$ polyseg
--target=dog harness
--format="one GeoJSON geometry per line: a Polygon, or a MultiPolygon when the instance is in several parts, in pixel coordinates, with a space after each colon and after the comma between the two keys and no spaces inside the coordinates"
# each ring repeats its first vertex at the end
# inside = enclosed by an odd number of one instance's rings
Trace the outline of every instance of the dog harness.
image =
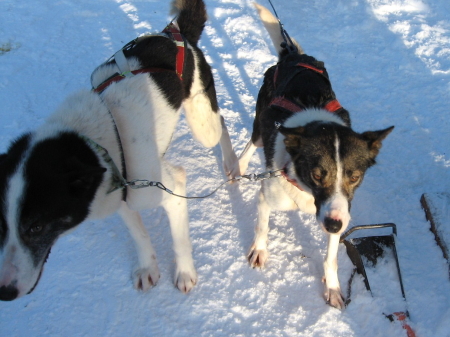
{"type": "MultiPolygon", "coordinates": [[[[301,106],[288,99],[283,96],[275,96],[269,104],[270,107],[281,108],[289,111],[293,113],[303,111],[304,107],[301,106]]],[[[328,81],[329,80],[325,75],[323,70],[316,67],[308,63],[303,62],[299,62],[294,65],[296,70],[292,72],[284,83],[284,87],[301,71],[307,69],[311,70],[321,75],[328,81]]],[[[325,103],[322,108],[332,113],[337,111],[342,108],[341,104],[339,103],[337,99],[332,99],[325,103]]],[[[299,185],[295,179],[290,178],[287,174],[286,164],[282,170],[281,175],[290,183],[302,191],[303,190],[299,185]]],[[[279,70],[278,65],[275,70],[273,81],[275,89],[277,89],[277,83],[279,70]]],[[[284,90],[279,90],[282,92],[284,90]]]]}
{"type": "MultiPolygon", "coordinates": [[[[274,107],[280,107],[287,110],[291,112],[299,112],[305,109],[301,106],[282,96],[276,96],[269,104],[269,106],[274,107]]],[[[295,64],[296,70],[292,72],[283,85],[286,86],[301,70],[308,69],[314,71],[322,76],[329,81],[329,79],[324,75],[324,71],[310,64],[302,62],[298,62],[300,63],[295,64]]],[[[320,107],[332,113],[333,113],[342,108],[340,104],[337,99],[332,99],[320,107]]],[[[279,69],[277,65],[275,71],[273,80],[275,89],[277,89],[277,82],[279,69]]]]}
{"type": "MultiPolygon", "coordinates": [[[[119,73],[114,74],[92,90],[97,93],[103,92],[107,87],[113,83],[118,82],[127,77],[132,77],[138,74],[145,73],[152,73],[173,72],[173,70],[153,67],[140,69],[131,71],[123,51],[132,49],[140,39],[149,37],[148,35],[137,38],[128,43],[111,57],[107,62],[111,61],[114,57],[116,64],[119,69],[119,73]]],[[[171,39],[176,44],[177,48],[176,62],[175,71],[179,78],[183,81],[183,76],[186,52],[185,54],[186,43],[181,33],[174,23],[170,23],[160,34],[155,34],[150,36],[162,36],[171,39]]]]}
{"type": "MultiPolygon", "coordinates": [[[[182,35],[179,30],[172,21],[161,33],[143,36],[129,42],[104,63],[109,63],[113,58],[120,71],[104,81],[96,87],[91,89],[94,92],[100,94],[111,84],[122,80],[127,77],[132,77],[139,74],[146,73],[154,73],[173,72],[173,70],[153,67],[135,70],[131,70],[123,51],[132,49],[141,39],[153,36],[162,36],[170,39],[176,44],[177,48],[176,62],[175,71],[181,81],[183,80],[184,67],[186,54],[185,51],[186,43],[182,35]]],[[[119,144],[121,156],[121,164],[123,175],[120,171],[109,155],[106,149],[86,137],[82,137],[90,146],[97,150],[103,158],[110,166],[112,170],[112,178],[111,189],[107,192],[110,193],[121,188],[123,192],[122,200],[126,201],[127,193],[127,186],[135,189],[143,187],[140,180],[129,182],[126,181],[126,168],[123,147],[117,127],[114,122],[114,128],[119,144]]],[[[114,117],[110,115],[114,121],[114,117]]],[[[150,184],[149,186],[154,186],[150,184]]],[[[153,185],[158,187],[158,185],[153,185]]]]}

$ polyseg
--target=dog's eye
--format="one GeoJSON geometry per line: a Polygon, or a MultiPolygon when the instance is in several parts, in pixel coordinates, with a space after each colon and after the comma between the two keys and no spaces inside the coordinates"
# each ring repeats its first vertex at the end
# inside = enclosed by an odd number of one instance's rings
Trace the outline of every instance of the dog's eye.
{"type": "Polygon", "coordinates": [[[313,170],[312,175],[313,179],[316,181],[320,182],[322,179],[322,174],[320,172],[314,171],[313,170]]]}
{"type": "Polygon", "coordinates": [[[360,177],[359,175],[353,175],[351,176],[350,177],[350,182],[353,183],[357,183],[355,182],[359,181],[360,177]]]}
{"type": "Polygon", "coordinates": [[[32,225],[29,229],[29,233],[34,234],[36,234],[42,231],[43,227],[43,226],[39,224],[36,224],[32,225]]]}

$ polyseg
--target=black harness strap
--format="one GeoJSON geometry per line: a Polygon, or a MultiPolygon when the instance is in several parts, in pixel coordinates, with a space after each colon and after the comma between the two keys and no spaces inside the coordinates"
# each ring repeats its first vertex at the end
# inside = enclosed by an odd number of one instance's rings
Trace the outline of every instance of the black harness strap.
{"type": "MultiPolygon", "coordinates": [[[[276,67],[273,80],[274,84],[274,88],[277,92],[281,93],[285,92],[285,89],[292,80],[303,71],[313,71],[320,75],[330,83],[329,78],[325,74],[323,70],[308,63],[302,62],[297,62],[292,66],[295,70],[289,73],[287,77],[285,77],[281,84],[278,84],[279,66],[276,67]]],[[[293,102],[282,95],[279,95],[272,99],[272,100],[268,106],[282,108],[287,110],[291,112],[298,112],[306,109],[305,107],[293,102]]],[[[322,108],[330,112],[335,112],[343,107],[340,104],[337,99],[332,99],[324,104],[322,108]]],[[[323,62],[316,61],[318,65],[322,65],[323,68],[323,62]]]]}

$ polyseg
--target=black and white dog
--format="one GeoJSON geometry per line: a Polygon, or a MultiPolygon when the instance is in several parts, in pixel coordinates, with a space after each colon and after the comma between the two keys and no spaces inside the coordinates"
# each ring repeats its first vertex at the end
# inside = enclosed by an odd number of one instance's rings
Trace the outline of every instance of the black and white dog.
{"type": "Polygon", "coordinates": [[[178,15],[176,24],[170,24],[163,34],[144,36],[127,45],[110,60],[96,69],[92,75],[93,90],[80,91],[68,97],[40,128],[17,139],[0,158],[0,300],[13,300],[31,292],[38,282],[51,247],[58,237],[87,219],[104,218],[118,210],[135,241],[138,253],[138,267],[133,276],[134,287],[145,291],[154,286],[160,277],[154,250],[138,211],[163,205],[168,215],[174,246],[176,269],[174,278],[176,286],[183,292],[189,292],[197,281],[189,235],[187,205],[185,199],[178,198],[157,188],[133,189],[126,183],[138,178],[161,182],[174,193],[185,196],[186,176],[184,168],[171,166],[164,158],[182,109],[186,112],[187,121],[195,138],[209,148],[220,142],[224,159],[224,168],[227,173],[238,164],[223,119],[219,113],[211,70],[197,44],[207,18],[203,0],[174,0],[173,9],[178,15]],[[118,188],[125,188],[121,191],[111,192],[118,188]]]}
{"type": "Polygon", "coordinates": [[[262,20],[279,54],[279,63],[266,71],[263,84],[259,92],[251,141],[247,145],[239,158],[240,174],[244,174],[250,159],[257,147],[264,147],[267,170],[279,172],[284,178],[264,180],[259,194],[258,217],[255,233],[255,237],[248,254],[249,263],[254,267],[263,267],[267,259],[268,222],[271,209],[280,210],[300,209],[305,212],[316,214],[317,219],[323,229],[329,236],[328,250],[324,265],[325,297],[328,303],[341,309],[344,305],[337,274],[337,254],[340,236],[347,228],[350,218],[350,204],[356,188],[361,184],[366,170],[374,164],[383,139],[392,131],[393,126],[384,130],[356,133],[351,129],[348,111],[341,107],[336,99],[323,63],[303,53],[299,45],[293,40],[292,45],[282,44],[284,40],[277,20],[265,7],[255,4],[262,20]]]}

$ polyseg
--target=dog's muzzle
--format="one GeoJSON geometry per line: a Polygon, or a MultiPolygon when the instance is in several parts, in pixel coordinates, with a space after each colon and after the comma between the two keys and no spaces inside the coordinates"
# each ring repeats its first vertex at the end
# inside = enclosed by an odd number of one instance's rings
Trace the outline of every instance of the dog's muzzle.
{"type": "Polygon", "coordinates": [[[333,219],[329,217],[326,217],[324,220],[324,226],[326,231],[333,234],[338,233],[342,228],[342,221],[340,220],[333,219]]]}
{"type": "Polygon", "coordinates": [[[9,285],[8,286],[4,286],[0,287],[0,300],[5,301],[11,301],[17,298],[19,292],[17,288],[13,286],[9,285]]]}

